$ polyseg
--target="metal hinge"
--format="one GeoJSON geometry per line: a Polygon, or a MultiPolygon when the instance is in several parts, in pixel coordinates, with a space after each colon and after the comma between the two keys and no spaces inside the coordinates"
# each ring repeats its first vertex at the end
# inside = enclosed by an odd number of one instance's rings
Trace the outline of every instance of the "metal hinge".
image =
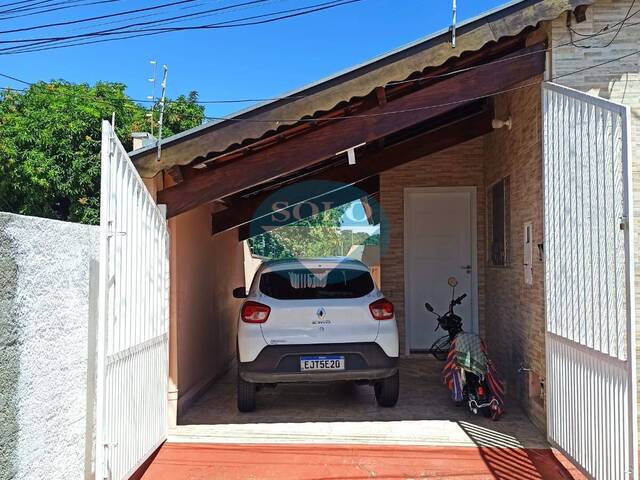
{"type": "Polygon", "coordinates": [[[103,480],[110,480],[111,477],[108,462],[108,452],[109,448],[116,448],[118,444],[116,443],[103,443],[104,450],[104,454],[102,462],[102,476],[103,480]]]}
{"type": "Polygon", "coordinates": [[[108,222],[107,233],[107,238],[110,238],[116,236],[126,236],[126,232],[122,231],[116,231],[112,229],[113,225],[115,222],[112,220],[108,222]]]}
{"type": "Polygon", "coordinates": [[[620,230],[625,230],[628,228],[629,224],[629,220],[628,216],[624,215],[619,218],[620,222],[619,227],[620,225],[620,230]]]}

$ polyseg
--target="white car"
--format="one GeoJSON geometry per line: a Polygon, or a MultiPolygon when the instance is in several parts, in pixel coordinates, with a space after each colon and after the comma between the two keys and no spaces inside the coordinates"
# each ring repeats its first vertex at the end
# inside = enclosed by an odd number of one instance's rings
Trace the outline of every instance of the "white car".
{"type": "Polygon", "coordinates": [[[391,408],[397,402],[399,390],[398,357],[399,353],[398,333],[392,303],[385,298],[375,284],[367,267],[359,261],[342,258],[316,259],[267,261],[258,269],[248,294],[243,287],[234,289],[234,297],[246,299],[241,309],[238,325],[238,410],[245,412],[255,409],[256,385],[298,382],[355,381],[373,384],[378,405],[391,408]]]}

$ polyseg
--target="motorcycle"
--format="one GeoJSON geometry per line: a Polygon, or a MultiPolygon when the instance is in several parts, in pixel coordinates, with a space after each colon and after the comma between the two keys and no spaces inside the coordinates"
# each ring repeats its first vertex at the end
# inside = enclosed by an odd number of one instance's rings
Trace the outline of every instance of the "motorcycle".
{"type": "Polygon", "coordinates": [[[450,277],[447,282],[453,290],[448,312],[443,315],[438,314],[429,303],[425,303],[426,310],[437,316],[437,324],[436,329],[441,328],[448,333],[441,337],[432,345],[430,352],[438,359],[443,360],[442,355],[446,353],[446,362],[443,372],[443,381],[450,389],[452,398],[457,405],[462,405],[466,402],[469,409],[473,414],[481,414],[496,421],[503,412],[503,402],[504,388],[491,361],[487,358],[486,349],[483,341],[477,334],[464,332],[462,318],[455,314],[454,307],[461,304],[467,294],[455,298],[455,288],[458,283],[456,277],[450,277]]]}
{"type": "Polygon", "coordinates": [[[452,289],[452,297],[449,306],[449,310],[443,315],[438,314],[428,302],[425,305],[426,310],[437,316],[436,332],[440,327],[447,333],[436,340],[431,346],[428,351],[438,360],[445,360],[448,355],[452,341],[459,333],[463,332],[463,319],[454,313],[454,307],[461,304],[464,299],[468,295],[464,294],[455,299],[455,288],[457,284],[455,277],[450,277],[448,282],[452,289]]]}

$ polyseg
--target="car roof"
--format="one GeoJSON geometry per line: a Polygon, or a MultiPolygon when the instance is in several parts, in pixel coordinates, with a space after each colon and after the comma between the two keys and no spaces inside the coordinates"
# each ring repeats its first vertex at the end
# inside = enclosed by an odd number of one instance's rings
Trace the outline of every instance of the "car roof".
{"type": "Polygon", "coordinates": [[[316,257],[314,258],[298,258],[271,260],[264,261],[259,272],[283,270],[300,267],[309,269],[318,268],[333,268],[338,266],[346,268],[369,271],[368,267],[360,261],[352,258],[344,257],[316,257]]]}

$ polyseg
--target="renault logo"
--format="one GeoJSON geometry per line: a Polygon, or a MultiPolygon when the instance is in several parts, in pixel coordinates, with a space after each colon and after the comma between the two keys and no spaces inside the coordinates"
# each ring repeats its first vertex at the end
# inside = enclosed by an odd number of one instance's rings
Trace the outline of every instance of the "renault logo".
{"type": "Polygon", "coordinates": [[[324,308],[322,307],[320,307],[317,311],[316,313],[318,318],[321,320],[326,316],[326,312],[324,308]]]}

